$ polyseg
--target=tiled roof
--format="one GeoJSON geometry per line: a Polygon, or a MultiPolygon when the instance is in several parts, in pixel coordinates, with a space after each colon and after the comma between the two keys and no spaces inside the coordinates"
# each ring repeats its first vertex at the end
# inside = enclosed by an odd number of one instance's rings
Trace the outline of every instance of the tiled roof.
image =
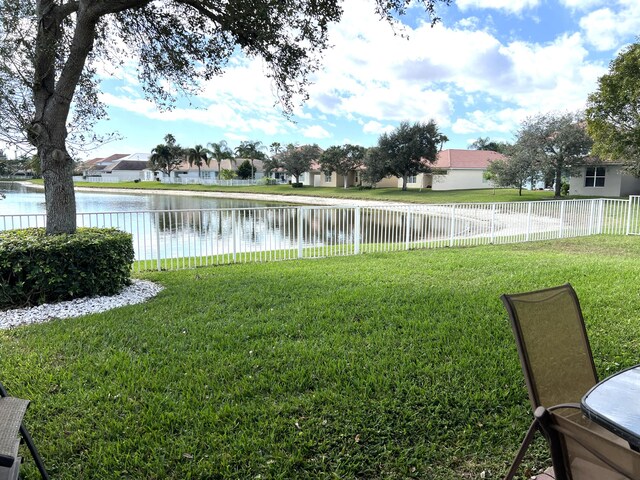
{"type": "Polygon", "coordinates": [[[126,170],[135,171],[139,171],[144,170],[147,166],[147,161],[125,160],[121,160],[108,167],[109,170],[114,171],[118,170],[119,171],[126,170]]]}
{"type": "Polygon", "coordinates": [[[116,161],[126,157],[130,155],[131,154],[114,154],[107,157],[103,158],[101,162],[99,163],[107,163],[116,161]]]}
{"type": "Polygon", "coordinates": [[[101,157],[97,157],[85,161],[81,163],[82,167],[84,168],[88,168],[92,167],[102,161],[104,159],[101,157]]]}
{"type": "Polygon", "coordinates": [[[499,159],[505,159],[504,155],[493,151],[483,150],[448,149],[440,151],[433,166],[436,168],[447,169],[484,169],[493,161],[499,159]]]}

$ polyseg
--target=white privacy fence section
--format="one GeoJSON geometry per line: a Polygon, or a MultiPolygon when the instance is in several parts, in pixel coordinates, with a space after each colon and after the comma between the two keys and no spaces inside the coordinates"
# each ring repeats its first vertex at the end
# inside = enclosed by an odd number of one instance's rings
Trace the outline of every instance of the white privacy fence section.
{"type": "MultiPolygon", "coordinates": [[[[640,234],[640,197],[632,197],[628,200],[597,199],[481,204],[421,205],[348,207],[329,207],[315,206],[196,210],[78,213],[78,227],[114,227],[133,234],[137,270],[160,269],[179,269],[207,265],[322,257],[415,249],[513,243],[603,234],[640,234]]],[[[45,226],[44,214],[0,216],[0,230],[45,226]]]]}

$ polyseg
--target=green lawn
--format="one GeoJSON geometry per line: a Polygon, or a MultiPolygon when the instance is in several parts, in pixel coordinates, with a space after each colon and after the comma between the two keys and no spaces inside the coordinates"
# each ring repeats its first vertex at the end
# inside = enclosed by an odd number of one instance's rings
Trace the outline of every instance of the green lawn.
{"type": "MultiPolygon", "coordinates": [[[[513,245],[375,254],[327,259],[224,266],[143,275],[167,287],[158,297],[147,303],[94,315],[0,332],[0,378],[12,394],[33,400],[26,421],[55,479],[289,479],[293,478],[436,479],[502,477],[532,417],[511,331],[498,295],[572,282],[581,299],[597,367],[601,377],[640,361],[639,237],[597,237],[513,245]]],[[[525,463],[532,469],[543,467],[547,457],[541,442],[525,463]]],[[[24,478],[38,478],[32,463],[27,460],[24,478]]]]}
{"type": "Polygon", "coordinates": [[[523,190],[521,197],[516,189],[494,189],[435,191],[428,189],[403,191],[398,188],[382,188],[372,189],[316,187],[293,188],[289,185],[224,187],[218,186],[163,184],[156,182],[129,182],[111,183],[75,182],[78,187],[138,189],[157,189],[183,191],[235,192],[257,194],[267,194],[291,196],[309,196],[402,202],[421,203],[450,203],[501,202],[543,200],[553,199],[553,192],[547,191],[531,191],[523,190]]]}

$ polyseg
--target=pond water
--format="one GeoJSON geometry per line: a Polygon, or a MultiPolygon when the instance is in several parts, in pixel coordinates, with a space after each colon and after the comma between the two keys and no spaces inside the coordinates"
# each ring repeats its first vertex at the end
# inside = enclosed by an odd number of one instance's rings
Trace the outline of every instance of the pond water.
{"type": "MultiPolygon", "coordinates": [[[[408,248],[428,238],[439,242],[449,237],[454,228],[447,209],[444,214],[413,206],[411,212],[405,207],[344,207],[288,206],[282,203],[176,195],[117,193],[97,192],[76,192],[78,227],[114,227],[132,234],[136,259],[154,263],[155,268],[174,268],[173,259],[200,262],[203,258],[225,263],[238,261],[241,254],[246,259],[317,257],[329,255],[357,253],[362,245],[369,244],[371,248],[393,245],[397,248],[408,248]]],[[[30,227],[43,227],[45,223],[45,203],[43,190],[15,183],[0,183],[0,191],[5,196],[0,201],[0,231],[30,227]]],[[[466,229],[465,222],[457,222],[455,231],[466,229]]]]}
{"type": "MultiPolygon", "coordinates": [[[[76,192],[76,207],[78,213],[139,211],[160,210],[191,210],[225,208],[246,208],[272,206],[280,206],[284,204],[271,202],[192,196],[156,194],[105,193],[95,192],[76,192]]],[[[45,202],[44,191],[40,188],[27,186],[16,182],[0,182],[0,192],[6,197],[0,200],[0,215],[10,215],[41,214],[45,213],[45,202]]]]}

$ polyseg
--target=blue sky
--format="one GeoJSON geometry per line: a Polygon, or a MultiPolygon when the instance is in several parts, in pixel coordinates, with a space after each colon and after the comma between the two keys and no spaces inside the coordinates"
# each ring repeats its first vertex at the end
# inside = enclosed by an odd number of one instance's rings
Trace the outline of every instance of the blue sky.
{"type": "Polygon", "coordinates": [[[451,7],[438,7],[442,22],[433,29],[419,8],[412,8],[403,20],[409,40],[394,34],[390,26],[376,17],[372,1],[346,0],[343,21],[330,29],[330,42],[335,46],[324,54],[323,67],[314,77],[306,104],[297,107],[291,123],[274,104],[276,100],[261,61],[240,56],[233,58],[223,76],[203,84],[201,93],[192,99],[182,99],[172,111],[161,112],[143,97],[135,72],[135,59],[126,62],[122,68],[102,67],[101,100],[106,104],[109,118],[96,125],[99,132],[117,131],[123,138],[87,153],[84,158],[120,153],[148,152],[170,132],[183,147],[225,140],[234,148],[241,140],[257,140],[265,143],[317,143],[322,147],[351,143],[372,147],[382,132],[392,130],[402,121],[435,121],[450,140],[444,148],[465,148],[478,136],[510,141],[519,123],[528,116],[550,111],[571,111],[584,108],[587,95],[596,89],[597,79],[606,72],[610,61],[640,33],[640,2],[636,0],[456,0],[451,7]]]}

